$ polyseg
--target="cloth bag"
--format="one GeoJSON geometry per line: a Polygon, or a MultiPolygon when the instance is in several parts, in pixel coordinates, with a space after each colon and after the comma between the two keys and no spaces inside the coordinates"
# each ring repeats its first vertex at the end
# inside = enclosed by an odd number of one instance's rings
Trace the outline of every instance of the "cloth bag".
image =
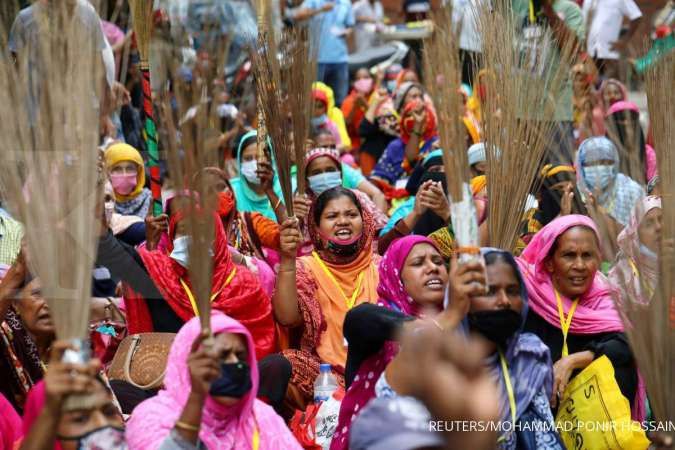
{"type": "Polygon", "coordinates": [[[594,361],[575,377],[568,385],[563,395],[556,419],[558,431],[567,449],[607,450],[622,449],[640,450],[648,448],[649,442],[640,423],[631,420],[630,402],[623,396],[615,379],[613,366],[605,355],[594,361]]]}
{"type": "Polygon", "coordinates": [[[141,333],[128,336],[122,341],[113,359],[108,372],[109,380],[122,380],[142,390],[156,389],[162,386],[163,381],[166,371],[167,362],[170,349],[176,334],[172,333],[141,333]]]}

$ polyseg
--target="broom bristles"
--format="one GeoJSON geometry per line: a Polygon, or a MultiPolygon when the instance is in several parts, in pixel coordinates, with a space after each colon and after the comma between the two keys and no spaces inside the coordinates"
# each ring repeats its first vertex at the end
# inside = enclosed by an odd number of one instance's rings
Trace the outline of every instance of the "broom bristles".
{"type": "Polygon", "coordinates": [[[463,187],[469,180],[467,154],[465,149],[466,137],[466,130],[462,122],[462,97],[459,91],[461,83],[458,41],[457,35],[452,29],[452,4],[434,14],[433,20],[435,24],[434,31],[431,37],[424,42],[424,53],[427,70],[430,80],[428,84],[430,92],[435,101],[435,108],[438,114],[439,134],[449,194],[454,201],[461,201],[464,192],[463,187]]]}
{"type": "Polygon", "coordinates": [[[287,51],[285,57],[287,64],[282,73],[283,81],[288,91],[288,100],[290,108],[293,136],[294,157],[297,170],[297,192],[301,194],[305,193],[305,171],[304,160],[306,152],[306,141],[308,137],[313,104],[311,95],[312,85],[315,79],[317,63],[315,52],[318,44],[310,42],[309,27],[301,26],[291,30],[287,36],[286,43],[287,51]]]}
{"type": "Polygon", "coordinates": [[[141,60],[147,62],[149,57],[149,49],[152,33],[153,17],[152,15],[153,1],[145,0],[129,0],[129,3],[133,21],[133,29],[136,36],[136,40],[141,60]]]}
{"type": "Polygon", "coordinates": [[[515,248],[524,212],[527,196],[544,158],[547,145],[552,137],[560,91],[567,83],[573,57],[576,52],[573,41],[563,42],[561,48],[553,48],[556,44],[550,30],[540,37],[534,50],[516,48],[518,25],[508,2],[501,0],[494,4],[494,10],[487,5],[479,6],[478,21],[483,43],[483,68],[482,83],[487,87],[487,97],[482,106],[484,139],[486,144],[489,207],[488,222],[490,245],[510,250],[515,248]],[[540,59],[536,49],[547,49],[549,57],[540,59]],[[555,65],[551,55],[559,54],[559,63],[555,65]],[[532,67],[526,67],[532,61],[532,67]]]}
{"type": "Polygon", "coordinates": [[[279,65],[277,47],[273,33],[265,30],[272,28],[266,25],[259,34],[257,47],[251,51],[257,89],[259,106],[263,112],[264,120],[267,132],[272,142],[277,169],[277,175],[289,217],[293,215],[293,195],[291,169],[293,164],[293,151],[288,132],[288,120],[291,115],[287,95],[283,89],[282,73],[279,65]]]}
{"type": "Polygon", "coordinates": [[[0,146],[3,150],[3,157],[0,161],[0,181],[5,199],[24,225],[30,270],[39,278],[43,297],[47,300],[58,339],[83,340],[87,338],[91,291],[91,272],[95,258],[95,247],[102,210],[95,209],[102,197],[102,185],[98,172],[98,112],[94,101],[100,97],[100,53],[93,45],[93,40],[61,2],[54,2],[49,6],[34,10],[39,29],[37,41],[29,39],[19,51],[17,64],[5,51],[0,56],[0,146]]]}

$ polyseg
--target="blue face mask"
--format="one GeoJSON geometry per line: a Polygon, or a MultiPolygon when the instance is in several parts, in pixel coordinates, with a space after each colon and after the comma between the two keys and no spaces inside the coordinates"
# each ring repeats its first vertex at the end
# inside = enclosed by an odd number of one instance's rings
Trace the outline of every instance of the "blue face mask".
{"type": "Polygon", "coordinates": [[[257,174],[257,160],[252,160],[250,161],[246,161],[241,163],[241,175],[250,183],[256,185],[260,185],[260,179],[257,174]]]}
{"type": "Polygon", "coordinates": [[[311,120],[311,125],[314,127],[319,127],[325,125],[328,120],[327,116],[328,115],[324,114],[323,115],[316,117],[312,117],[311,120]]]}
{"type": "Polygon", "coordinates": [[[327,190],[342,185],[342,174],[338,171],[334,171],[332,172],[326,172],[315,175],[308,177],[309,186],[313,193],[317,196],[327,190]]]}
{"type": "Polygon", "coordinates": [[[393,93],[395,90],[397,85],[397,81],[395,80],[390,80],[386,82],[386,86],[387,90],[389,93],[393,93]]]}
{"type": "Polygon", "coordinates": [[[240,398],[247,394],[251,389],[252,385],[249,365],[244,362],[237,362],[235,363],[221,363],[221,373],[219,377],[212,382],[209,392],[211,396],[220,397],[229,397],[240,398]]]}
{"type": "Polygon", "coordinates": [[[655,260],[658,258],[658,254],[650,249],[646,246],[640,242],[639,249],[641,253],[641,254],[645,256],[655,260]]]}
{"type": "Polygon", "coordinates": [[[189,253],[188,249],[190,241],[190,236],[181,236],[174,239],[173,244],[173,250],[169,256],[185,268],[188,268],[189,258],[189,253]]]}
{"type": "Polygon", "coordinates": [[[591,190],[605,190],[610,185],[614,178],[614,167],[610,165],[601,165],[597,166],[583,167],[585,179],[588,185],[591,190]]]}

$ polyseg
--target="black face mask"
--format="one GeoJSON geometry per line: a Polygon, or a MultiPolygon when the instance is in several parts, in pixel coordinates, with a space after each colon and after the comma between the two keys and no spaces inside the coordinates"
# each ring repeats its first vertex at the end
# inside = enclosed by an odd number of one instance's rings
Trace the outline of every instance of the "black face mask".
{"type": "Polygon", "coordinates": [[[470,329],[480,334],[489,340],[501,346],[518,331],[522,324],[522,319],[521,314],[509,308],[507,309],[481,311],[467,314],[470,329]]]}
{"type": "Polygon", "coordinates": [[[420,182],[420,187],[424,182],[429,181],[439,182],[443,185],[443,190],[447,195],[447,180],[444,172],[430,172],[426,171],[422,176],[420,182]]]}
{"type": "Polygon", "coordinates": [[[221,363],[221,373],[220,377],[212,382],[209,392],[211,396],[220,397],[229,397],[240,398],[250,391],[252,387],[250,368],[248,364],[244,362],[238,362],[234,363],[221,363]]]}

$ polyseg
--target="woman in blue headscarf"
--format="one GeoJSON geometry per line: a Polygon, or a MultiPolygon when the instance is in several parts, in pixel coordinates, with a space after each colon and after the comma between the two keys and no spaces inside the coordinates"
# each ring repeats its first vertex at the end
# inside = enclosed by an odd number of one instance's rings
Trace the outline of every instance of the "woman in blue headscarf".
{"type": "Polygon", "coordinates": [[[237,153],[237,164],[239,177],[229,180],[235,195],[237,208],[240,212],[258,212],[271,219],[277,219],[280,223],[285,217],[285,209],[282,198],[282,193],[276,170],[276,163],[273,149],[269,138],[264,150],[266,162],[258,161],[257,130],[252,130],[243,135],[239,143],[237,153]]]}
{"type": "Polygon", "coordinates": [[[618,230],[628,225],[633,207],[645,194],[644,188],[628,176],[619,172],[620,160],[618,151],[614,143],[606,137],[593,137],[586,140],[580,145],[575,164],[577,171],[577,186],[586,204],[592,194],[595,198],[595,202],[604,209],[612,219],[621,225],[618,230]]]}
{"type": "MultiPolygon", "coordinates": [[[[534,334],[523,332],[523,328],[528,311],[528,301],[526,287],[514,258],[509,252],[492,248],[482,248],[481,253],[485,261],[485,269],[479,261],[458,265],[454,258],[449,278],[449,290],[446,309],[442,314],[445,320],[434,323],[449,329],[458,328],[464,333],[475,332],[486,338],[490,347],[490,354],[486,360],[486,366],[497,382],[502,393],[500,401],[501,427],[498,449],[565,449],[555,429],[554,421],[549,402],[553,385],[553,373],[550,352],[547,346],[534,334]]],[[[405,370],[400,364],[405,364],[406,356],[401,354],[407,350],[403,347],[376,382],[375,392],[378,397],[408,396],[407,378],[397,376],[405,370]]]]}

